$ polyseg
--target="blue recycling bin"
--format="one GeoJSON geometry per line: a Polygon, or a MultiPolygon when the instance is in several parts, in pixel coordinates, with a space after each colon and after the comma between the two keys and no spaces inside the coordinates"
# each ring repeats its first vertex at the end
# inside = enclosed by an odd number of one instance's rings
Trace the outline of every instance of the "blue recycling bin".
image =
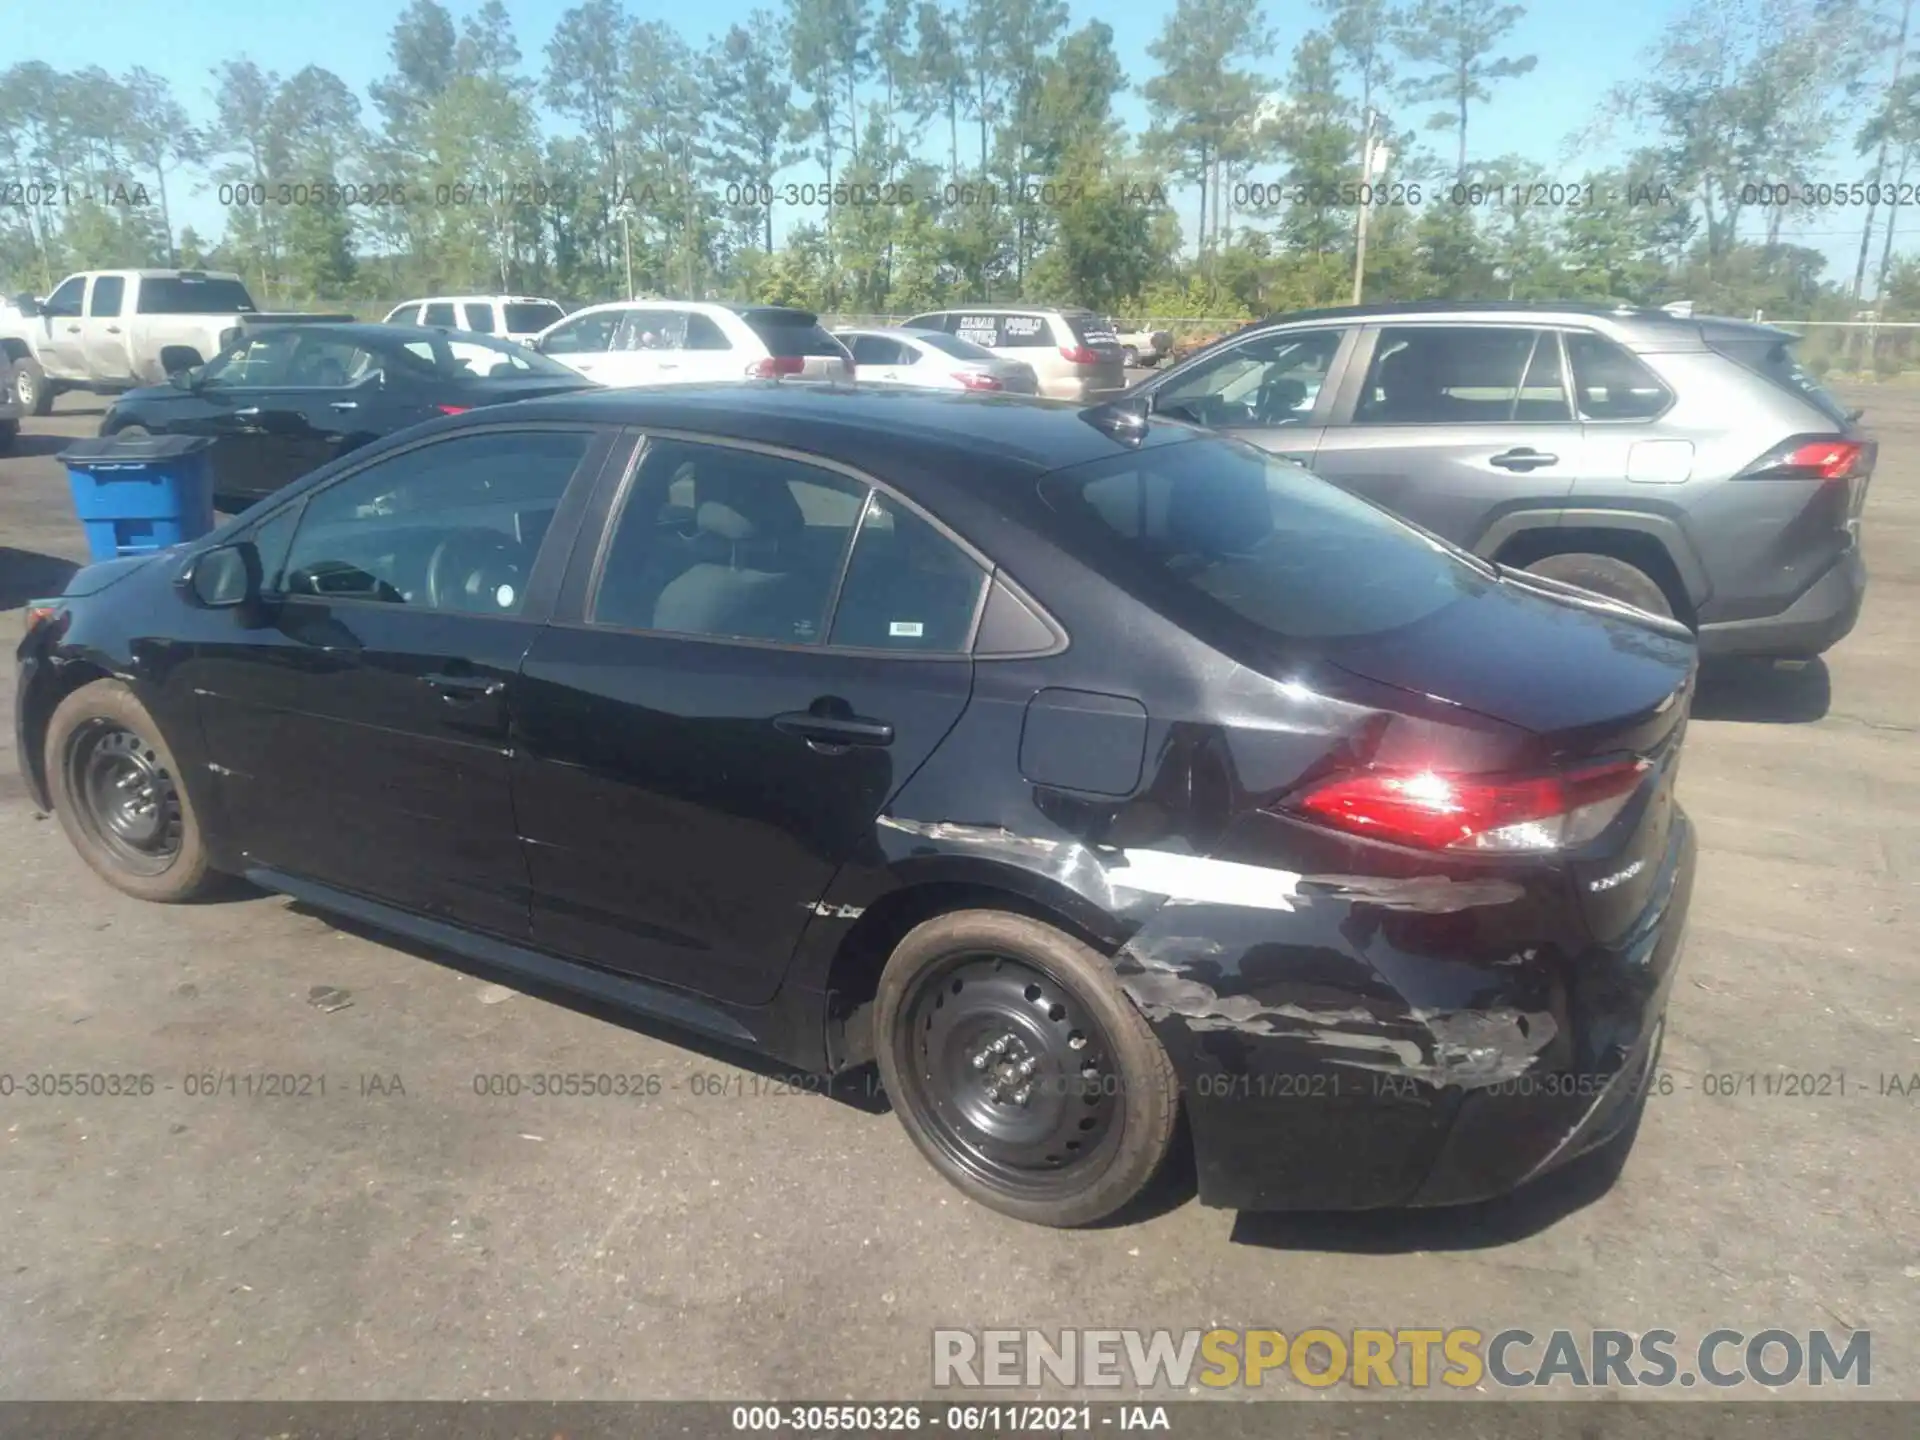
{"type": "Polygon", "coordinates": [[[67,472],[76,513],[86,532],[90,555],[94,562],[155,551],[208,534],[214,527],[209,437],[145,436],[107,436],[79,441],[58,454],[67,472]]]}

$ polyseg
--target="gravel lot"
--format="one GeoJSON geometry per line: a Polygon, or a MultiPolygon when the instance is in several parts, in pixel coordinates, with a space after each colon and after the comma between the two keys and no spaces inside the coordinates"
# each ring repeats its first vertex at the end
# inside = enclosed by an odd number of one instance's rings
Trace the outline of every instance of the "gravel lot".
{"type": "MultiPolygon", "coordinates": [[[[821,1096],[775,1093],[762,1072],[671,1033],[545,1002],[336,926],[277,897],[175,909],[122,899],[85,870],[54,821],[34,816],[11,753],[12,665],[0,672],[0,917],[11,1001],[0,1012],[0,1072],[152,1072],[163,1087],[144,1099],[0,1099],[0,1398],[897,1398],[931,1393],[929,1331],[938,1326],[1408,1326],[1672,1328],[1687,1342],[1714,1328],[1871,1328],[1876,1397],[1920,1398],[1914,1338],[1920,1303],[1919,1098],[1881,1095],[1879,1076],[1920,1073],[1920,979],[1913,908],[1920,871],[1920,388],[1860,391],[1884,447],[1865,526],[1872,585],[1862,625],[1822,666],[1708,674],[1691,737],[1682,794],[1701,831],[1702,867],[1664,1055],[1675,1093],[1652,1102],[1623,1175],[1605,1190],[1585,1171],[1498,1205],[1427,1215],[1260,1217],[1171,1203],[1139,1222],[1080,1234],[1039,1231],[965,1203],[923,1165],[892,1117],[821,1096]],[[656,1099],[486,1099],[474,1093],[476,1074],[553,1070],[660,1075],[656,1099]],[[325,1075],[324,1098],[189,1097],[186,1077],[210,1070],[325,1075]],[[1846,1097],[1707,1096],[1704,1075],[1823,1073],[1846,1070],[1846,1097]]],[[[0,640],[17,641],[23,599],[58,588],[84,549],[53,453],[96,427],[101,401],[70,395],[0,463],[0,640]]]]}

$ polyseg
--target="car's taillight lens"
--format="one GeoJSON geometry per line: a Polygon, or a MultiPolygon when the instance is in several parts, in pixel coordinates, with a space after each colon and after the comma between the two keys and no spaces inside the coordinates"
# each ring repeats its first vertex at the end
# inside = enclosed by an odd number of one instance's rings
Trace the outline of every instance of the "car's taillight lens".
{"type": "Polygon", "coordinates": [[[1866,443],[1837,436],[1798,436],[1772,450],[1741,472],[1741,478],[1838,480],[1853,477],[1870,449],[1866,443]]]}
{"type": "Polygon", "coordinates": [[[436,410],[443,415],[451,416],[467,412],[470,407],[444,404],[435,405],[436,410]]]}
{"type": "Polygon", "coordinates": [[[1516,777],[1448,773],[1440,771],[1363,771],[1349,774],[1315,786],[1283,807],[1322,824],[1385,841],[1422,848],[1504,853],[1559,851],[1583,845],[1605,831],[1638,787],[1651,762],[1633,756],[1547,775],[1516,777]]]}
{"type": "Polygon", "coordinates": [[[1061,347],[1060,352],[1063,359],[1070,363],[1080,365],[1091,365],[1097,363],[1098,357],[1092,349],[1084,346],[1074,346],[1072,347],[1061,347]]]}
{"type": "Polygon", "coordinates": [[[955,379],[968,391],[999,391],[1003,389],[1003,383],[999,378],[978,372],[956,372],[955,379]]]}
{"type": "Polygon", "coordinates": [[[756,361],[747,366],[746,373],[749,378],[771,379],[786,375],[796,375],[804,372],[805,362],[801,356],[771,356],[756,361]]]}

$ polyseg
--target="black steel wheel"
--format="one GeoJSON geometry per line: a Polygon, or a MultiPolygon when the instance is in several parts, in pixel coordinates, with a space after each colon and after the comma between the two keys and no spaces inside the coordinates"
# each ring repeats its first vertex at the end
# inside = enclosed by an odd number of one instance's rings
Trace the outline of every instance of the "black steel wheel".
{"type": "Polygon", "coordinates": [[[60,702],[49,721],[42,756],[55,811],[76,850],[98,874],[119,889],[143,899],[172,902],[198,898],[217,879],[209,865],[190,796],[170,747],[145,707],[126,685],[116,680],[100,680],[80,687],[60,702]]]}
{"type": "Polygon", "coordinates": [[[1178,1110],[1177,1088],[1165,1053],[1116,983],[1105,958],[1049,925],[1006,912],[968,910],[925,923],[900,943],[883,977],[876,1007],[882,1077],[909,1134],[933,1164],[962,1190],[1005,1213],[1051,1225],[1089,1224],[1118,1210],[1150,1181],[1167,1155],[1178,1110]]]}
{"type": "Polygon", "coordinates": [[[162,872],[178,856],[183,828],[178,787],[164,760],[147,740],[111,720],[96,718],[77,728],[68,739],[64,761],[68,771],[67,790],[79,800],[78,820],[127,867],[142,875],[162,872]]]}

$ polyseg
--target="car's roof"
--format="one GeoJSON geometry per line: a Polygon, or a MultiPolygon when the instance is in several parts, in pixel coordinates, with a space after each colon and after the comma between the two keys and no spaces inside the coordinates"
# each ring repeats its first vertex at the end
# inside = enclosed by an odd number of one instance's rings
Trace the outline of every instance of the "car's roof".
{"type": "Polygon", "coordinates": [[[393,306],[390,311],[417,305],[444,303],[560,304],[549,297],[526,295],[490,294],[464,294],[427,296],[402,301],[393,306]]]}
{"type": "Polygon", "coordinates": [[[917,312],[922,315],[967,314],[997,314],[1021,316],[1068,316],[1091,315],[1095,313],[1083,307],[1022,304],[981,303],[977,305],[953,305],[917,312]]]}
{"type": "Polygon", "coordinates": [[[649,426],[784,446],[862,465],[868,451],[907,449],[918,465],[937,458],[963,469],[970,480],[998,475],[1022,477],[1128,453],[1144,446],[1203,440],[1203,433],[1181,424],[1151,423],[1135,444],[1096,423],[1110,410],[1021,397],[982,397],[934,390],[878,389],[805,383],[727,381],[657,387],[595,388],[469,412],[448,425],[529,418],[649,426]]]}
{"type": "Polygon", "coordinates": [[[919,327],[899,326],[845,326],[836,328],[831,332],[836,335],[864,335],[915,340],[937,339],[948,342],[954,338],[944,332],[919,327]]]}
{"type": "Polygon", "coordinates": [[[485,342],[491,338],[498,343],[498,338],[453,329],[384,322],[353,321],[345,322],[306,322],[270,323],[248,327],[248,334],[255,337],[287,333],[304,334],[323,333],[368,345],[393,345],[411,338],[439,337],[443,339],[456,339],[462,343],[485,342]]]}
{"type": "Polygon", "coordinates": [[[1582,301],[1496,300],[1419,300],[1331,307],[1276,313],[1242,328],[1236,335],[1286,325],[1345,319],[1365,321],[1399,318],[1485,320],[1489,318],[1595,320],[1624,335],[1665,334],[1698,336],[1703,323],[1719,329],[1740,328],[1785,339],[1797,338],[1792,333],[1742,319],[1681,313],[1659,308],[1582,301]]]}

